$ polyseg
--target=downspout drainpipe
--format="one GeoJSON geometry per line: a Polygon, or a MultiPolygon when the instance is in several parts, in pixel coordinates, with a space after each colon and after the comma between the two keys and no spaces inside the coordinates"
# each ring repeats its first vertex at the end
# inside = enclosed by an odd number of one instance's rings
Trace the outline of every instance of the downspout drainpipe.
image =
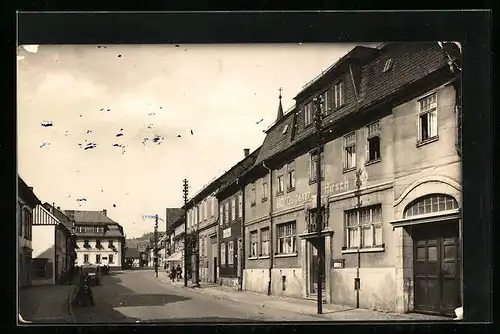
{"type": "MultiPolygon", "coordinates": [[[[240,264],[239,281],[239,291],[242,291],[244,274],[245,260],[245,230],[244,226],[245,218],[245,211],[243,203],[245,203],[245,199],[244,182],[240,186],[242,197],[241,195],[242,205],[241,203],[242,212],[240,212],[241,223],[240,230],[240,235],[241,245],[239,245],[240,250],[240,254],[238,259],[240,264]]],[[[237,182],[239,186],[239,179],[238,177],[237,182]]]]}
{"type": "Polygon", "coordinates": [[[268,295],[271,295],[272,290],[271,287],[272,277],[272,273],[274,254],[274,250],[273,244],[274,246],[273,229],[273,220],[272,216],[273,206],[273,192],[272,173],[271,169],[266,166],[264,161],[261,165],[268,170],[269,174],[269,208],[270,230],[270,240],[269,251],[270,255],[269,262],[269,268],[268,291],[268,295]]]}

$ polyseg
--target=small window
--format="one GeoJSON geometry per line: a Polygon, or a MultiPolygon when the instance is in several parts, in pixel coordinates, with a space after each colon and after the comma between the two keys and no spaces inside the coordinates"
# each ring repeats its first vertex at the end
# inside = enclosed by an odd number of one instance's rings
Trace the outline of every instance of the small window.
{"type": "Polygon", "coordinates": [[[89,240],[84,240],[84,247],[86,248],[90,248],[89,240]]]}
{"type": "Polygon", "coordinates": [[[260,251],[263,256],[269,255],[269,250],[270,234],[270,230],[268,227],[266,228],[261,229],[261,246],[260,251]]]}
{"type": "Polygon", "coordinates": [[[437,95],[438,94],[434,93],[418,101],[419,106],[418,123],[418,142],[424,142],[432,139],[437,137],[437,95]]]}
{"type": "Polygon", "coordinates": [[[228,244],[228,259],[227,263],[230,265],[232,265],[234,262],[234,242],[232,241],[231,240],[228,244]]]}
{"type": "Polygon", "coordinates": [[[226,201],[224,205],[224,224],[229,223],[229,201],[226,201]]]}
{"type": "Polygon", "coordinates": [[[108,248],[114,248],[113,242],[114,241],[110,240],[108,242],[108,248]]]}
{"type": "Polygon", "coordinates": [[[97,249],[101,249],[102,248],[101,244],[101,240],[96,240],[96,247],[97,249]]]}
{"type": "Polygon", "coordinates": [[[313,119],[312,111],[313,107],[312,106],[312,102],[308,102],[303,108],[304,112],[305,122],[305,126],[307,126],[311,124],[313,119]]]}
{"type": "Polygon", "coordinates": [[[234,196],[231,200],[231,221],[234,221],[236,218],[236,199],[234,196]]]}
{"type": "Polygon", "coordinates": [[[220,250],[221,257],[220,261],[222,265],[225,265],[226,263],[226,247],[225,243],[221,243],[220,250]]]}
{"type": "Polygon", "coordinates": [[[266,181],[263,181],[262,186],[262,202],[266,201],[268,197],[268,185],[266,181]]]}
{"type": "Polygon", "coordinates": [[[287,165],[287,183],[288,181],[287,190],[290,191],[291,191],[295,189],[295,161],[291,162],[287,165]]]}
{"type": "Polygon", "coordinates": [[[356,167],[356,140],[355,133],[351,133],[351,134],[345,136],[344,139],[344,168],[345,170],[349,170],[356,167]]]}
{"type": "Polygon", "coordinates": [[[101,261],[101,255],[100,254],[96,254],[96,262],[98,265],[101,261]]]}
{"type": "Polygon", "coordinates": [[[257,257],[258,255],[258,249],[257,251],[258,245],[258,233],[257,231],[254,231],[250,232],[250,257],[257,257]]]}
{"type": "Polygon", "coordinates": [[[223,225],[224,217],[224,213],[223,206],[222,202],[219,206],[219,215],[220,225],[223,225]]]}
{"type": "MultiPolygon", "coordinates": [[[[318,155],[318,151],[316,150],[310,153],[309,170],[309,178],[310,182],[316,182],[317,176],[318,155]]],[[[320,167],[321,177],[324,178],[325,172],[325,163],[324,152],[321,152],[321,158],[320,167]]]]}
{"type": "Polygon", "coordinates": [[[251,192],[251,205],[254,206],[256,205],[256,192],[255,185],[252,185],[251,192]]]}
{"type": "Polygon", "coordinates": [[[283,129],[283,132],[281,133],[286,134],[287,131],[289,126],[290,125],[286,124],[283,129]]]}
{"type": "Polygon", "coordinates": [[[384,73],[390,71],[392,68],[393,63],[393,59],[391,58],[392,59],[388,59],[385,64],[383,70],[384,73]]]}
{"type": "Polygon", "coordinates": [[[109,258],[108,262],[111,264],[112,263],[114,263],[113,255],[114,256],[113,254],[109,254],[108,258],[109,258]]]}
{"type": "Polygon", "coordinates": [[[243,216],[243,198],[242,193],[239,193],[238,196],[238,207],[239,217],[242,218],[243,216]]]}
{"type": "Polygon", "coordinates": [[[344,87],[343,82],[340,82],[334,85],[334,109],[337,109],[344,105],[344,87]]]}
{"type": "Polygon", "coordinates": [[[89,254],[84,254],[84,263],[87,264],[89,263],[89,254]]]}
{"type": "Polygon", "coordinates": [[[366,158],[367,162],[371,162],[379,160],[381,158],[380,147],[380,122],[375,123],[371,124],[366,127],[367,139],[366,147],[367,151],[366,152],[367,156],[366,158]]]}
{"type": "Polygon", "coordinates": [[[278,172],[277,181],[277,193],[280,194],[284,192],[284,178],[282,169],[281,168],[278,172]]]}

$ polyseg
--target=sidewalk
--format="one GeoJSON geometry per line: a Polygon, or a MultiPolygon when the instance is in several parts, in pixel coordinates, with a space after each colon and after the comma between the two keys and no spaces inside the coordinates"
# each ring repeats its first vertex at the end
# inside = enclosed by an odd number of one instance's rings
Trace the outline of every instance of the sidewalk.
{"type": "Polygon", "coordinates": [[[69,309],[68,298],[75,285],[44,285],[42,286],[34,286],[23,288],[19,290],[19,311],[24,320],[34,322],[47,322],[70,323],[74,321],[69,309]]]}
{"type": "MultiPolygon", "coordinates": [[[[249,291],[236,291],[232,288],[211,283],[200,283],[201,288],[193,288],[192,291],[212,296],[214,298],[230,300],[241,303],[245,303],[260,306],[264,308],[285,309],[291,312],[309,315],[316,316],[324,320],[341,321],[364,321],[368,320],[383,321],[451,321],[452,318],[425,315],[413,313],[404,314],[394,313],[388,313],[364,309],[357,309],[346,306],[330,304],[323,304],[323,315],[317,315],[317,303],[313,300],[299,299],[275,296],[269,296],[249,291]]],[[[169,279],[167,273],[160,271],[158,279],[173,286],[184,287],[183,281],[173,282],[169,279]]],[[[192,284],[188,282],[188,288],[192,284]]]]}

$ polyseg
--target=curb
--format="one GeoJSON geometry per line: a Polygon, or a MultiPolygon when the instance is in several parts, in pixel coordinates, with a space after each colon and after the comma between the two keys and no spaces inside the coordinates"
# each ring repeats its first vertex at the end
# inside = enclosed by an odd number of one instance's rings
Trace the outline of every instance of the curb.
{"type": "Polygon", "coordinates": [[[76,323],[76,318],[74,314],[72,300],[73,295],[76,289],[76,286],[72,286],[74,287],[70,290],[70,292],[68,296],[68,310],[71,316],[74,323],[76,323]]]}

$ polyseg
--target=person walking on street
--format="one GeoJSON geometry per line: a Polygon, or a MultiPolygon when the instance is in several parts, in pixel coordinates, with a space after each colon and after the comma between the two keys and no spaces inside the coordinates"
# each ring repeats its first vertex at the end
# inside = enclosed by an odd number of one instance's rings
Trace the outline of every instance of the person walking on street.
{"type": "Polygon", "coordinates": [[[172,281],[173,283],[174,281],[175,280],[177,275],[176,269],[173,265],[171,268],[170,275],[170,277],[172,281]]]}
{"type": "Polygon", "coordinates": [[[179,264],[176,269],[177,275],[177,280],[183,279],[182,278],[182,270],[179,264]]]}

